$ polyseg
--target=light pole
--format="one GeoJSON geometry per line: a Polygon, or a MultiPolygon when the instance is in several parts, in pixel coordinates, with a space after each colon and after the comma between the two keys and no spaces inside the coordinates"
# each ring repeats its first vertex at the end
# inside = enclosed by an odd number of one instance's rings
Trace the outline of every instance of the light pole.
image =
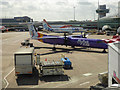
{"type": "MultiPolygon", "coordinates": [[[[97,25],[98,23],[97,27],[99,33],[99,12],[98,14],[98,18],[97,25]]],[[[99,0],[98,1],[98,11],[99,9],[99,0]]]]}
{"type": "Polygon", "coordinates": [[[75,6],[73,7],[74,9],[74,22],[75,20],[75,6]]]}
{"type": "Polygon", "coordinates": [[[95,20],[95,12],[94,14],[94,22],[95,20]]]}

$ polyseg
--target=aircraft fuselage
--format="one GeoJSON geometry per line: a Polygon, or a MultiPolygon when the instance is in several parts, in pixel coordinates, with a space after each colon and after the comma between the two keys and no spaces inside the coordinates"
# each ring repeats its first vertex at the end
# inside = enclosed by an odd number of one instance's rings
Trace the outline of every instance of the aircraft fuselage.
{"type": "MultiPolygon", "coordinates": [[[[104,42],[102,41],[104,40],[96,39],[91,39],[85,38],[81,38],[81,36],[80,36],[76,38],[76,37],[69,36],[65,38],[66,37],[57,36],[53,36],[57,38],[50,38],[52,36],[46,36],[49,37],[49,39],[46,39],[38,40],[44,43],[46,43],[54,45],[59,45],[74,46],[87,47],[94,48],[107,49],[108,47],[108,45],[104,42]]],[[[44,39],[44,36],[43,37],[44,39]]]]}

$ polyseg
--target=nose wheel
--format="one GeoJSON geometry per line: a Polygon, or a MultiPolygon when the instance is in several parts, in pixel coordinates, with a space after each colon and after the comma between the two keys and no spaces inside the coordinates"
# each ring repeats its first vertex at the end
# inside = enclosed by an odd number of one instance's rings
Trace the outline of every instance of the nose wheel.
{"type": "Polygon", "coordinates": [[[55,51],[56,49],[55,45],[54,45],[52,50],[55,51]]]}
{"type": "Polygon", "coordinates": [[[101,52],[106,53],[106,49],[105,49],[101,52]]]}
{"type": "Polygon", "coordinates": [[[76,46],[72,46],[70,47],[74,49],[75,47],[76,46]]]}

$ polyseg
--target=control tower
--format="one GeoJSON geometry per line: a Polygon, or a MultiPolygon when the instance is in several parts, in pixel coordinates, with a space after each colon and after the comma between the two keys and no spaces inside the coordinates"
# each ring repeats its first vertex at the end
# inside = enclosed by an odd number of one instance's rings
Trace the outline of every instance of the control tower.
{"type": "Polygon", "coordinates": [[[99,5],[98,9],[96,11],[97,14],[98,12],[99,18],[105,17],[107,12],[108,13],[109,13],[109,9],[106,9],[106,5],[99,5]]]}
{"type": "Polygon", "coordinates": [[[120,0],[118,3],[118,16],[120,19],[120,0]]]}

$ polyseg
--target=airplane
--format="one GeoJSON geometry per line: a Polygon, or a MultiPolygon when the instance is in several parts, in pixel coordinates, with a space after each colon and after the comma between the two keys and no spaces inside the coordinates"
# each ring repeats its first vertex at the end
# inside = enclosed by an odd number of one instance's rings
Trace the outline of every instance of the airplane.
{"type": "Polygon", "coordinates": [[[67,25],[60,27],[56,28],[52,28],[47,22],[44,18],[43,21],[43,29],[46,30],[57,33],[67,33],[71,34],[75,32],[82,32],[80,33],[87,31],[81,27],[77,28],[79,27],[71,27],[71,25],[67,25]]]}
{"type": "Polygon", "coordinates": [[[72,25],[49,25],[53,28],[63,28],[72,27],[72,25]]]}
{"type": "Polygon", "coordinates": [[[120,35],[120,26],[117,30],[117,34],[120,35]]]}
{"type": "Polygon", "coordinates": [[[64,33],[64,36],[57,36],[47,35],[37,32],[37,31],[34,25],[32,24],[34,23],[30,23],[29,22],[28,27],[30,34],[30,36],[31,38],[39,41],[45,43],[54,45],[53,48],[53,50],[56,50],[55,45],[63,45],[67,46],[65,47],[70,46],[74,48],[75,46],[84,47],[93,48],[104,49],[103,52],[107,52],[104,50],[108,49],[108,43],[111,43],[116,41],[120,41],[120,37],[117,37],[117,36],[112,39],[106,40],[107,39],[100,40],[102,39],[87,39],[89,38],[82,36],[84,35],[72,35],[66,36],[66,33],[64,33]]]}
{"type": "Polygon", "coordinates": [[[0,26],[0,32],[5,33],[3,32],[8,31],[8,29],[4,26],[0,26]]]}
{"type": "Polygon", "coordinates": [[[109,31],[113,29],[109,26],[109,25],[105,25],[102,27],[102,31],[109,31]]]}

